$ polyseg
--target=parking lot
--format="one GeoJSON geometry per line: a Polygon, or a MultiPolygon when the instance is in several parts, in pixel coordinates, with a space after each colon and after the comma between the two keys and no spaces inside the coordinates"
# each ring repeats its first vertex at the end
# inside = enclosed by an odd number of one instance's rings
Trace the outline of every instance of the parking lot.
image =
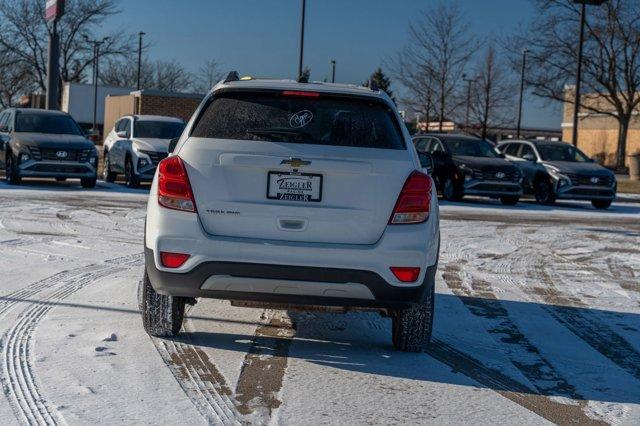
{"type": "Polygon", "coordinates": [[[71,182],[60,185],[30,181],[17,188],[0,183],[0,266],[4,277],[0,295],[2,346],[0,416],[4,423],[79,424],[104,422],[196,424],[211,423],[421,423],[600,423],[637,424],[640,419],[640,221],[640,203],[615,203],[608,211],[597,211],[585,202],[563,202],[551,208],[527,202],[508,208],[496,202],[477,199],[441,204],[442,246],[436,285],[436,313],[432,343],[426,354],[408,354],[394,351],[390,343],[390,320],[371,313],[288,312],[231,307],[227,301],[203,300],[189,310],[183,333],[176,339],[150,338],[143,330],[137,304],[137,287],[143,273],[142,240],[146,192],[100,182],[95,190],[81,191],[71,182]]]}

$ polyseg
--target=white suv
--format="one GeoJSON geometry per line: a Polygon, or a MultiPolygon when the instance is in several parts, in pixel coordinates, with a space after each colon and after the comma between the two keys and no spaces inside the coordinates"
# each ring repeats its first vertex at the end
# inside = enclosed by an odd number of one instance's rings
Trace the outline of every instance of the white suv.
{"type": "Polygon", "coordinates": [[[241,305],[277,307],[322,306],[347,310],[372,309],[392,317],[394,346],[404,351],[422,351],[430,339],[434,305],[434,283],[439,251],[439,220],[437,199],[431,178],[425,174],[409,134],[391,99],[381,91],[356,86],[267,80],[239,80],[233,72],[208,95],[193,116],[171,156],[160,163],[150,191],[145,232],[146,271],[140,292],[144,329],[153,336],[171,336],[180,332],[185,304],[193,303],[197,297],[226,299],[241,305]]]}
{"type": "Polygon", "coordinates": [[[129,187],[135,188],[142,182],[152,180],[158,163],[168,156],[168,148],[171,140],[180,136],[186,125],[180,118],[146,115],[132,115],[122,117],[115,123],[114,127],[105,139],[103,151],[103,181],[114,182],[119,174],[124,174],[125,183],[129,187]]]}

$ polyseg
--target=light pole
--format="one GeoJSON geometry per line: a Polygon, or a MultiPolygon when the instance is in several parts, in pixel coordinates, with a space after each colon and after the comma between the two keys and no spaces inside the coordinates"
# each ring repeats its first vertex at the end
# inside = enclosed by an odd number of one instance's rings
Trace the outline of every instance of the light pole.
{"type": "Polygon", "coordinates": [[[331,60],[332,68],[332,83],[335,83],[336,65],[336,61],[335,60],[331,60]]]}
{"type": "Polygon", "coordinates": [[[142,51],[142,42],[143,36],[147,34],[143,32],[139,32],[138,58],[137,69],[137,90],[141,90],[141,71],[142,51]]]}
{"type": "Polygon", "coordinates": [[[578,118],[580,106],[581,96],[582,59],[583,55],[584,33],[586,17],[586,5],[593,5],[600,6],[609,0],[573,0],[574,4],[581,4],[580,21],[580,26],[578,52],[575,93],[574,114],[573,119],[572,144],[577,147],[578,139],[578,118]]]}
{"type": "Polygon", "coordinates": [[[306,0],[302,0],[301,22],[300,25],[300,44],[299,59],[298,76],[298,80],[300,80],[302,76],[303,72],[303,64],[304,42],[305,22],[306,4],[306,0]]]}
{"type": "Polygon", "coordinates": [[[465,121],[465,125],[467,132],[469,131],[470,123],[470,111],[471,93],[472,81],[473,83],[476,79],[475,78],[471,79],[468,79],[466,74],[463,74],[463,80],[468,83],[467,97],[466,112],[465,121]]]}
{"type": "Polygon", "coordinates": [[[523,52],[521,73],[521,77],[520,92],[518,113],[517,128],[517,133],[516,138],[520,140],[521,134],[521,127],[523,107],[523,102],[525,82],[526,63],[526,59],[528,51],[528,49],[524,49],[523,52]]]}
{"type": "Polygon", "coordinates": [[[98,91],[99,69],[99,51],[100,45],[110,40],[110,37],[106,37],[100,40],[96,39],[90,39],[87,35],[83,35],[83,38],[89,43],[93,45],[93,51],[94,55],[93,62],[93,82],[94,88],[93,111],[93,116],[92,135],[96,136],[97,128],[97,105],[98,91]]]}

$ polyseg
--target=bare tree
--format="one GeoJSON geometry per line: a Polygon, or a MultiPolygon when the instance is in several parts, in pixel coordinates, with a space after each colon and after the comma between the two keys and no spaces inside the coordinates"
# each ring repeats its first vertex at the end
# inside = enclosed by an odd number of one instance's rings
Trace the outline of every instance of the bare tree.
{"type": "MultiPolygon", "coordinates": [[[[135,88],[137,84],[137,57],[129,57],[125,59],[113,58],[108,59],[105,64],[100,66],[100,83],[111,86],[135,88]]],[[[155,87],[154,73],[155,65],[145,58],[142,60],[141,73],[141,88],[151,88],[155,87]]]]}
{"type": "MultiPolygon", "coordinates": [[[[46,87],[46,67],[48,39],[51,29],[44,20],[44,1],[21,0],[1,0],[0,5],[0,50],[12,52],[26,68],[37,87],[44,91],[46,87]]],[[[82,81],[87,69],[91,65],[93,57],[92,49],[83,39],[82,35],[95,33],[106,18],[118,13],[114,0],[69,0],[66,6],[66,12],[58,25],[61,50],[61,80],[66,81],[82,81]]],[[[120,31],[114,31],[107,42],[101,46],[101,56],[106,57],[122,54],[131,50],[132,37],[120,31]]]]}
{"type": "Polygon", "coordinates": [[[409,92],[408,96],[414,100],[410,103],[429,113],[432,108],[436,111],[441,131],[445,119],[454,115],[463,101],[459,93],[461,77],[478,46],[477,40],[469,34],[469,27],[458,4],[442,1],[431,8],[422,12],[419,17],[409,25],[409,43],[396,57],[392,66],[397,78],[409,92]]]}
{"type": "Polygon", "coordinates": [[[193,75],[187,71],[185,69],[179,62],[174,60],[170,61],[157,61],[154,65],[154,88],[165,91],[180,92],[191,90],[194,80],[193,75]]]}
{"type": "MultiPolygon", "coordinates": [[[[632,117],[640,102],[640,3],[636,0],[610,0],[601,7],[589,7],[584,46],[583,83],[585,91],[590,93],[582,97],[580,108],[589,112],[606,115],[615,119],[619,128],[615,162],[617,168],[624,167],[628,131],[632,117]]],[[[569,0],[535,0],[537,16],[531,27],[509,45],[515,57],[525,46],[530,50],[527,82],[537,96],[555,101],[576,103],[567,89],[575,83],[580,6],[569,0]]]]}
{"type": "Polygon", "coordinates": [[[476,80],[472,86],[471,97],[471,111],[473,115],[473,119],[480,127],[481,138],[487,138],[488,127],[501,126],[511,122],[513,117],[513,111],[515,87],[513,83],[508,65],[502,63],[494,47],[490,45],[476,68],[476,80]]]}
{"type": "Polygon", "coordinates": [[[30,78],[29,72],[14,53],[4,51],[0,51],[0,107],[4,109],[13,106],[17,100],[17,97],[27,91],[33,82],[30,78]]]}
{"type": "Polygon", "coordinates": [[[220,69],[219,63],[216,60],[212,59],[205,62],[199,69],[195,76],[193,88],[195,92],[202,93],[208,93],[213,87],[213,86],[219,82],[223,75],[220,69]]]}

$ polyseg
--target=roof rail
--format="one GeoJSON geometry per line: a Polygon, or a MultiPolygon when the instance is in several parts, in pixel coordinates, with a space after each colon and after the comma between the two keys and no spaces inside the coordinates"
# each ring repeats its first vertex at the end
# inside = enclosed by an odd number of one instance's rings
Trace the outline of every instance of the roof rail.
{"type": "Polygon", "coordinates": [[[237,71],[230,71],[224,81],[224,83],[234,82],[235,81],[239,81],[239,75],[237,71]]]}

